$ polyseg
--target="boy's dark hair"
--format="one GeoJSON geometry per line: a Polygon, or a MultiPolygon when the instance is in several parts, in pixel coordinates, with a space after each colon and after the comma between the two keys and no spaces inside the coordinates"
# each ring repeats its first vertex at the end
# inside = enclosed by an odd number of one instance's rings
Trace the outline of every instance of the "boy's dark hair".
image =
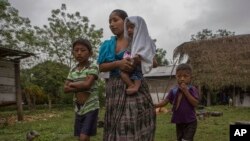
{"type": "Polygon", "coordinates": [[[115,13],[114,12],[118,14],[118,16],[124,20],[125,20],[125,18],[129,16],[127,14],[124,10],[118,9],[113,10],[111,13],[115,13]]]}
{"type": "Polygon", "coordinates": [[[192,73],[192,69],[191,65],[184,63],[183,64],[179,64],[176,69],[176,72],[180,70],[185,70],[190,72],[191,73],[192,73]]]}
{"type": "Polygon", "coordinates": [[[79,38],[73,42],[72,50],[73,48],[74,50],[74,47],[78,44],[86,46],[89,51],[92,52],[92,47],[89,41],[89,40],[81,38],[79,38]]]}

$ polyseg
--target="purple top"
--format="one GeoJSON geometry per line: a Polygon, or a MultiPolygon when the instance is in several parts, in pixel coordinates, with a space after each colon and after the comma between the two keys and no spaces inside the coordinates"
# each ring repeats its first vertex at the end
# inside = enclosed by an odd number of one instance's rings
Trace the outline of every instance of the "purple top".
{"type": "MultiPolygon", "coordinates": [[[[181,94],[180,90],[176,88],[175,88],[171,89],[167,97],[166,97],[173,106],[172,111],[173,113],[171,121],[173,123],[189,123],[195,121],[196,119],[195,107],[191,105],[191,104],[184,95],[183,95],[179,106],[177,110],[175,110],[175,105],[177,100],[177,96],[181,94]],[[178,90],[174,92],[174,89],[177,89],[178,90]]],[[[192,96],[197,99],[198,99],[198,92],[196,88],[192,86],[190,88],[189,86],[189,91],[192,96]]]]}

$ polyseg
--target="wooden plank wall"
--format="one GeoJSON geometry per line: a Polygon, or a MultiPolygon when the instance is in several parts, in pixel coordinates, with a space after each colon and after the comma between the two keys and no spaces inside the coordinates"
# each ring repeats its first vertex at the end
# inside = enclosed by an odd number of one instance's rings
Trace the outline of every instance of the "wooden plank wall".
{"type": "Polygon", "coordinates": [[[0,60],[0,104],[6,102],[14,102],[16,101],[15,86],[15,81],[14,66],[14,62],[2,60],[0,60]]]}
{"type": "Polygon", "coordinates": [[[167,92],[176,85],[176,82],[175,77],[171,78],[170,80],[169,77],[162,77],[158,78],[160,77],[156,78],[156,77],[154,78],[145,78],[147,82],[151,93],[163,93],[167,92]]]}

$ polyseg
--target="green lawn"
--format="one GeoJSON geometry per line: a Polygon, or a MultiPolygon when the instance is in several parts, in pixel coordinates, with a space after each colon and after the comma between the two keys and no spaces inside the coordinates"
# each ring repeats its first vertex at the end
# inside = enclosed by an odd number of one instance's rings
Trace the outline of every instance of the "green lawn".
{"type": "MultiPolygon", "coordinates": [[[[36,110],[35,112],[31,112],[25,111],[25,121],[21,122],[15,122],[15,111],[3,109],[0,108],[0,116],[1,118],[9,116],[7,124],[0,124],[0,141],[25,141],[25,137],[27,132],[31,130],[36,130],[41,134],[39,138],[36,139],[36,141],[77,141],[72,135],[73,131],[73,123],[74,115],[73,108],[70,106],[66,107],[56,108],[51,111],[45,110],[36,110]]],[[[226,106],[213,106],[211,107],[206,107],[206,111],[216,111],[223,112],[223,116],[219,117],[210,117],[203,120],[198,120],[198,125],[197,132],[195,136],[196,141],[229,141],[229,124],[239,120],[246,121],[250,121],[250,108],[229,108],[226,106]]],[[[167,113],[157,115],[157,128],[155,137],[155,141],[175,141],[175,125],[170,123],[171,114],[167,113]]],[[[101,141],[103,128],[98,128],[97,136],[91,138],[91,141],[101,141]]],[[[104,110],[102,110],[100,115],[100,119],[104,118],[103,117],[104,110]]]]}

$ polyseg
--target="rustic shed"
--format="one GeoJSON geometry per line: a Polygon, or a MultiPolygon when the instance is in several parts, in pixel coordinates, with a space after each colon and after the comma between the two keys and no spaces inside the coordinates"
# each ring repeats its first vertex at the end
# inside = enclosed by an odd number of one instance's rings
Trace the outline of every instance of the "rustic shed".
{"type": "Polygon", "coordinates": [[[18,120],[23,120],[23,116],[22,99],[20,84],[20,60],[24,58],[28,57],[35,54],[16,50],[14,50],[2,47],[0,47],[0,106],[3,106],[15,104],[17,105],[17,110],[18,120]]]}
{"type": "MultiPolygon", "coordinates": [[[[211,91],[225,88],[229,89],[233,96],[233,102],[235,106],[250,106],[250,93],[249,95],[250,81],[250,35],[248,34],[246,35],[241,35],[226,37],[204,40],[186,42],[177,47],[174,51],[174,59],[179,57],[180,61],[186,54],[188,57],[187,63],[191,64],[193,68],[193,74],[194,78],[193,81],[197,86],[204,87],[211,91]],[[244,93],[245,99],[239,103],[240,93],[244,93]],[[237,90],[236,88],[240,88],[242,90],[237,90]]],[[[210,94],[208,92],[208,106],[209,104],[210,94]]]]}
{"type": "Polygon", "coordinates": [[[156,102],[162,99],[165,94],[175,85],[176,85],[175,73],[176,65],[171,65],[167,66],[160,66],[156,68],[153,68],[148,74],[144,74],[144,77],[147,82],[149,86],[150,92],[154,102],[156,102]]]}

